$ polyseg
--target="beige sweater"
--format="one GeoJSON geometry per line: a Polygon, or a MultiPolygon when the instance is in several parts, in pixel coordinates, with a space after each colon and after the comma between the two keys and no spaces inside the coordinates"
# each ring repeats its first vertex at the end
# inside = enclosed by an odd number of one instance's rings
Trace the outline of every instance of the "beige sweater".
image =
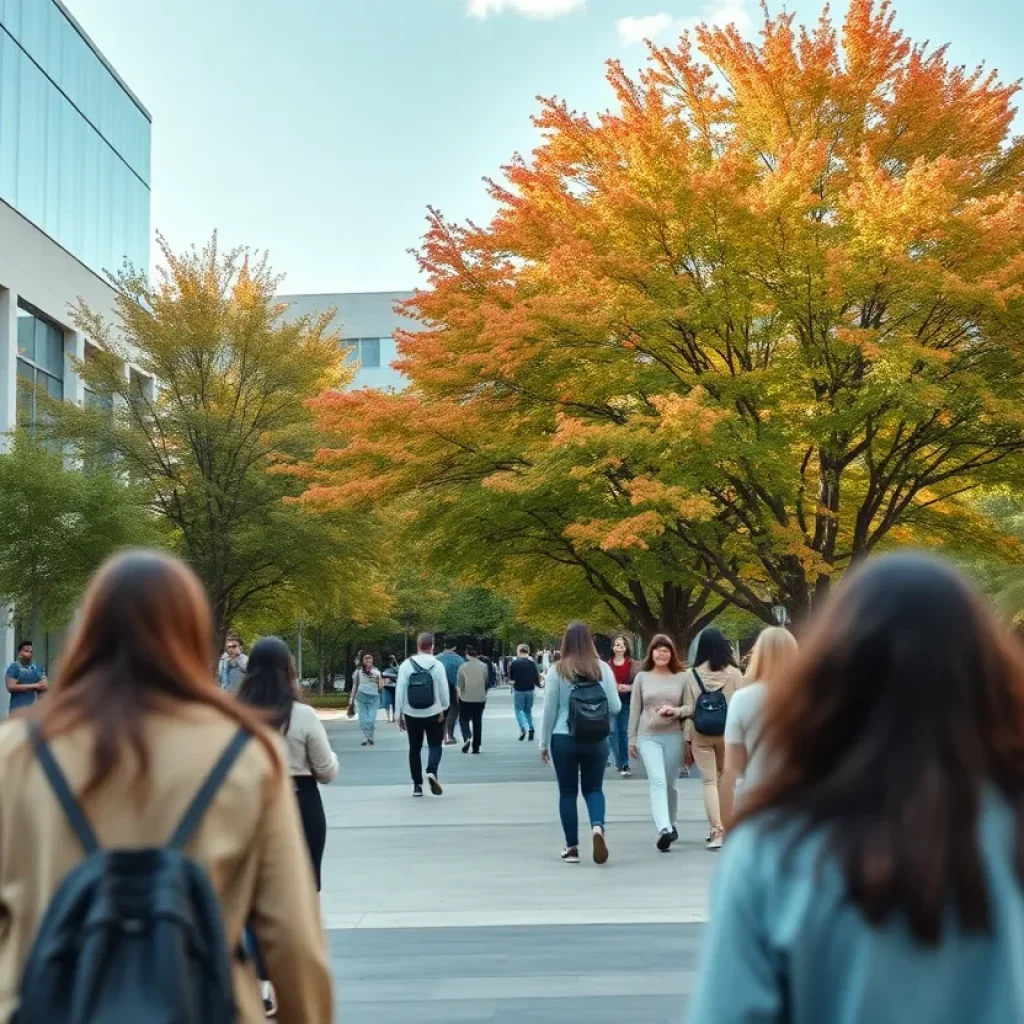
{"type": "MultiPolygon", "coordinates": [[[[719,671],[714,671],[707,664],[696,667],[705,688],[709,692],[723,691],[728,702],[730,702],[735,691],[743,685],[743,676],[738,668],[731,666],[719,671]]],[[[685,672],[684,703],[691,710],[686,714],[692,714],[692,710],[700,693],[700,689],[692,670],[685,672]]],[[[691,741],[697,734],[693,726],[692,718],[687,717],[684,726],[684,733],[687,741],[691,741]]]]}
{"type": "Polygon", "coordinates": [[[639,735],[655,735],[679,732],[680,727],[679,718],[687,715],[692,711],[684,703],[684,692],[687,673],[666,674],[651,672],[639,672],[634,680],[629,719],[629,741],[635,743],[639,735]],[[681,710],[677,718],[664,718],[657,713],[665,705],[681,710]]]}

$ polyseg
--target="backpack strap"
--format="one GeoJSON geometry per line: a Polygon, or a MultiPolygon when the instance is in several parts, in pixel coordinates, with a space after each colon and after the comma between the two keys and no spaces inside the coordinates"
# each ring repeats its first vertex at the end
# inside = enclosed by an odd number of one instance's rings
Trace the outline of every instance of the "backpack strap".
{"type": "Polygon", "coordinates": [[[28,733],[36,756],[58,801],[61,806],[69,824],[76,835],[86,854],[90,855],[101,849],[95,834],[89,823],[79,802],[73,794],[66,776],[55,759],[49,746],[43,736],[41,723],[35,718],[27,720],[28,733]]]}
{"type": "Polygon", "coordinates": [[[188,841],[244,748],[251,738],[251,734],[244,728],[240,728],[218,760],[194,797],[176,829],[168,845],[171,849],[182,849],[188,841]]]}
{"type": "Polygon", "coordinates": [[[707,691],[696,669],[693,669],[692,672],[695,679],[699,687],[702,694],[707,694],[707,691]]]}

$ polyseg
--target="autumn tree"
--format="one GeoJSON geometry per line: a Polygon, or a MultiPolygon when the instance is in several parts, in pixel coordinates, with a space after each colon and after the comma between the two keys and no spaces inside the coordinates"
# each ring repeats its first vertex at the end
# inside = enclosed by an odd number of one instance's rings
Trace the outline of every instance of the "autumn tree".
{"type": "Polygon", "coordinates": [[[411,384],[402,396],[328,395],[317,403],[321,425],[337,439],[309,468],[309,501],[331,505],[415,495],[425,535],[442,537],[468,560],[527,554],[579,573],[600,598],[642,632],[657,626],[688,636],[718,600],[768,620],[777,601],[799,616],[850,563],[881,546],[941,535],[944,522],[962,521],[964,495],[1018,471],[1023,445],[1024,144],[1010,137],[1015,85],[951,64],[945,50],[914,44],[897,29],[891,4],[854,0],[840,29],[827,12],[810,28],[766,12],[758,41],[747,41],[735,27],[701,27],[671,48],[650,47],[648,67],[635,78],[609,63],[614,109],[592,118],[551,99],[536,118],[544,140],[529,159],[516,158],[490,190],[498,209],[488,226],[454,224],[432,210],[420,260],[430,285],[406,305],[424,330],[400,337],[401,367],[411,384]]]}
{"type": "Polygon", "coordinates": [[[332,315],[290,318],[275,297],[278,281],[265,259],[241,250],[219,251],[216,236],[202,249],[176,254],[160,239],[164,263],[153,281],[129,268],[111,278],[117,293],[115,322],[107,322],[84,305],[76,309],[76,325],[101,346],[76,367],[91,398],[85,407],[53,402],[51,435],[92,464],[115,463],[146,495],[150,508],[168,527],[173,545],[197,572],[209,591],[220,636],[240,617],[286,601],[327,568],[337,571],[337,560],[357,551],[349,522],[343,516],[319,515],[289,500],[301,491],[293,477],[275,471],[280,464],[311,457],[319,442],[307,401],[346,380],[338,337],[327,329],[332,315]]]}

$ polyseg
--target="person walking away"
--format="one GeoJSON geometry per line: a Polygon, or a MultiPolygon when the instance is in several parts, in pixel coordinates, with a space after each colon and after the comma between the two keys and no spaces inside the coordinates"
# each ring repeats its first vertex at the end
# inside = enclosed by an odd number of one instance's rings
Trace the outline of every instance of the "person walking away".
{"type": "Polygon", "coordinates": [[[388,667],[381,672],[382,677],[381,700],[388,722],[393,723],[395,719],[394,711],[395,707],[395,695],[398,672],[398,665],[396,659],[392,654],[388,667]]]}
{"type": "Polygon", "coordinates": [[[540,684],[540,675],[536,664],[532,657],[529,646],[521,643],[517,649],[517,657],[511,661],[508,672],[513,689],[514,712],[520,731],[519,741],[534,739],[535,731],[532,715],[536,689],[540,684]]]}
{"type": "Polygon", "coordinates": [[[164,554],[134,550],[107,562],[90,584],[62,657],[51,695],[23,717],[0,725],[0,836],[0,903],[6,926],[0,930],[0,1020],[135,1020],[263,1020],[263,1007],[255,972],[235,958],[247,920],[251,921],[277,994],[282,1021],[328,1021],[335,1010],[312,870],[278,742],[256,714],[217,686],[210,655],[215,646],[211,609],[198,579],[183,563],[164,554]],[[66,915],[69,907],[96,912],[102,898],[104,913],[138,925],[134,930],[84,929],[66,915]],[[161,885],[173,914],[157,919],[152,886],[161,885]],[[54,927],[66,927],[73,946],[65,948],[54,927]],[[180,932],[182,920],[194,922],[195,936],[180,932]],[[194,941],[202,942],[202,965],[193,958],[194,941]]]}
{"type": "Polygon", "coordinates": [[[400,728],[407,733],[409,744],[409,761],[414,797],[423,797],[422,747],[425,738],[428,746],[427,781],[433,794],[439,797],[443,792],[438,776],[445,735],[445,715],[449,707],[449,684],[445,668],[440,659],[434,657],[434,639],[431,633],[421,633],[417,639],[417,654],[406,659],[400,667],[396,691],[396,714],[400,728]]]}
{"type": "Polygon", "coordinates": [[[579,864],[578,794],[582,791],[591,824],[593,860],[598,864],[606,863],[609,853],[605,831],[606,807],[603,785],[610,731],[610,718],[622,709],[611,668],[599,658],[590,629],[584,622],[573,622],[568,626],[562,641],[559,660],[551,667],[545,684],[546,694],[540,737],[540,756],[545,765],[553,761],[559,788],[559,812],[566,843],[560,858],[570,864],[579,864]]]}
{"type": "Polygon", "coordinates": [[[689,1011],[691,1021],[776,1021],[788,1024],[904,1024],[1005,1024],[1024,1020],[1024,869],[1020,841],[1024,828],[1024,658],[1019,639],[999,624],[989,604],[949,563],[917,553],[895,553],[862,563],[845,576],[810,629],[791,668],[767,684],[760,741],[766,748],[763,778],[741,800],[717,870],[696,989],[689,1011]]]}
{"type": "Polygon", "coordinates": [[[457,686],[458,670],[465,660],[457,653],[455,641],[446,641],[445,650],[437,657],[444,668],[449,687],[449,700],[445,726],[445,745],[452,745],[456,743],[455,728],[459,720],[459,706],[457,686]]]}
{"type": "Polygon", "coordinates": [[[236,637],[228,637],[225,646],[225,651],[222,655],[218,664],[217,677],[221,688],[232,693],[236,692],[245,674],[247,666],[247,656],[243,653],[240,640],[236,637]]]}
{"type": "Polygon", "coordinates": [[[684,702],[686,675],[673,640],[665,634],[657,634],[651,640],[641,669],[635,677],[628,729],[631,755],[642,758],[649,782],[652,814],[658,834],[656,848],[666,853],[678,838],[677,823],[678,792],[677,783],[683,752],[682,719],[687,717],[691,710],[684,702]]]}
{"type": "Polygon", "coordinates": [[[374,746],[376,719],[380,708],[381,700],[380,694],[383,683],[380,671],[375,667],[373,653],[367,652],[362,655],[362,661],[353,678],[353,689],[360,728],[364,736],[361,746],[374,746]]]}
{"type": "Polygon", "coordinates": [[[9,702],[9,714],[33,706],[41,694],[48,691],[48,682],[46,671],[33,662],[34,648],[32,641],[24,639],[19,645],[17,657],[5,671],[5,686],[10,695],[9,702]]]}
{"type": "Polygon", "coordinates": [[[630,777],[632,773],[630,766],[630,720],[631,698],[635,678],[641,666],[629,656],[630,642],[625,635],[619,634],[614,637],[612,643],[612,656],[609,662],[614,676],[622,707],[618,715],[613,719],[611,740],[612,754],[617,769],[622,777],[630,777]]]}
{"type": "Polygon", "coordinates": [[[703,778],[703,798],[710,829],[706,845],[711,850],[721,849],[724,837],[719,788],[724,766],[725,746],[724,735],[728,704],[736,690],[742,685],[742,677],[734,662],[731,648],[726,637],[716,627],[708,627],[701,632],[695,655],[694,667],[687,674],[683,704],[694,710],[685,723],[685,741],[703,778]]]}
{"type": "MultiPolygon", "coordinates": [[[[278,637],[265,637],[256,642],[249,654],[246,675],[239,687],[237,697],[243,703],[266,711],[272,727],[283,736],[286,749],[288,770],[295,794],[317,890],[321,891],[321,868],[327,833],[326,818],[318,784],[328,784],[338,775],[338,760],[329,743],[325,728],[313,708],[301,702],[294,659],[286,644],[278,637]]],[[[276,1000],[257,941],[249,933],[246,944],[261,980],[265,1014],[271,1016],[277,1012],[276,1000]]]]}
{"type": "Polygon", "coordinates": [[[480,657],[476,649],[472,647],[467,647],[467,660],[458,670],[457,685],[460,713],[460,726],[463,739],[462,753],[468,753],[472,745],[472,754],[479,754],[482,740],[482,724],[489,684],[489,675],[488,666],[480,657]]]}
{"type": "Polygon", "coordinates": [[[764,704],[770,685],[789,672],[798,652],[796,639],[784,627],[768,627],[761,632],[750,654],[743,686],[736,691],[728,707],[725,732],[725,755],[724,770],[719,788],[723,826],[728,830],[734,811],[737,782],[742,779],[742,793],[749,793],[759,784],[765,773],[765,756],[760,741],[764,704]]]}

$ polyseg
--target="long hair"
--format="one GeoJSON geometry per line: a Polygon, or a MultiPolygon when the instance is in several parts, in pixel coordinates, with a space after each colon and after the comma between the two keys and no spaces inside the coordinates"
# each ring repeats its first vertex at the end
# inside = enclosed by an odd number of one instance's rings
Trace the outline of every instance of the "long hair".
{"type": "Polygon", "coordinates": [[[257,640],[249,655],[245,677],[239,687],[237,697],[241,702],[269,711],[269,720],[275,729],[283,733],[287,732],[291,718],[293,706],[298,697],[298,692],[295,663],[290,650],[283,640],[273,635],[257,640]]]}
{"type": "Polygon", "coordinates": [[[1024,651],[1001,630],[994,616],[953,568],[936,558],[902,552],[871,562],[851,573],[840,585],[791,669],[772,683],[765,704],[763,742],[772,752],[767,777],[744,800],[739,819],[765,815],[766,827],[797,825],[796,837],[818,831],[845,875],[847,896],[875,926],[901,912],[921,943],[937,943],[947,909],[954,906],[964,931],[984,934],[991,925],[985,871],[977,844],[977,823],[984,790],[989,786],[1006,797],[1017,820],[1015,847],[1011,852],[1017,877],[1024,884],[1024,651]]]}
{"type": "Polygon", "coordinates": [[[768,627],[761,631],[752,649],[745,679],[750,682],[771,682],[791,666],[798,652],[797,642],[792,633],[782,627],[768,627]]]}
{"type": "Polygon", "coordinates": [[[714,671],[720,671],[731,665],[735,668],[735,662],[730,644],[722,632],[714,627],[708,627],[701,632],[698,642],[694,662],[692,667],[697,668],[706,664],[714,671]]]}
{"type": "Polygon", "coordinates": [[[565,681],[587,680],[596,681],[602,678],[600,661],[590,629],[586,624],[580,621],[576,621],[569,624],[563,636],[560,649],[560,658],[558,662],[558,673],[565,681]]]}
{"type": "Polygon", "coordinates": [[[632,643],[629,637],[621,633],[613,636],[611,643],[612,652],[609,658],[609,663],[614,662],[614,647],[617,640],[622,640],[625,647],[625,660],[628,664],[631,660],[632,643]]]}
{"type": "Polygon", "coordinates": [[[671,657],[667,667],[670,672],[677,673],[684,671],[684,667],[675,644],[671,637],[666,634],[656,634],[649,643],[642,666],[642,671],[649,672],[655,668],[653,656],[655,650],[661,648],[668,648],[671,653],[671,657]]]}
{"type": "Polygon", "coordinates": [[[45,737],[55,737],[87,724],[94,732],[91,772],[80,796],[86,800],[122,762],[128,749],[136,757],[138,793],[144,794],[152,767],[145,734],[145,715],[154,710],[170,710],[188,704],[207,705],[251,732],[267,751],[279,779],[283,770],[277,748],[257,717],[216,685],[213,669],[215,650],[211,610],[201,583],[190,569],[173,557],[153,551],[135,550],[113,557],[97,572],[84,596],[78,620],[56,674],[53,697],[36,706],[45,737]]]}

